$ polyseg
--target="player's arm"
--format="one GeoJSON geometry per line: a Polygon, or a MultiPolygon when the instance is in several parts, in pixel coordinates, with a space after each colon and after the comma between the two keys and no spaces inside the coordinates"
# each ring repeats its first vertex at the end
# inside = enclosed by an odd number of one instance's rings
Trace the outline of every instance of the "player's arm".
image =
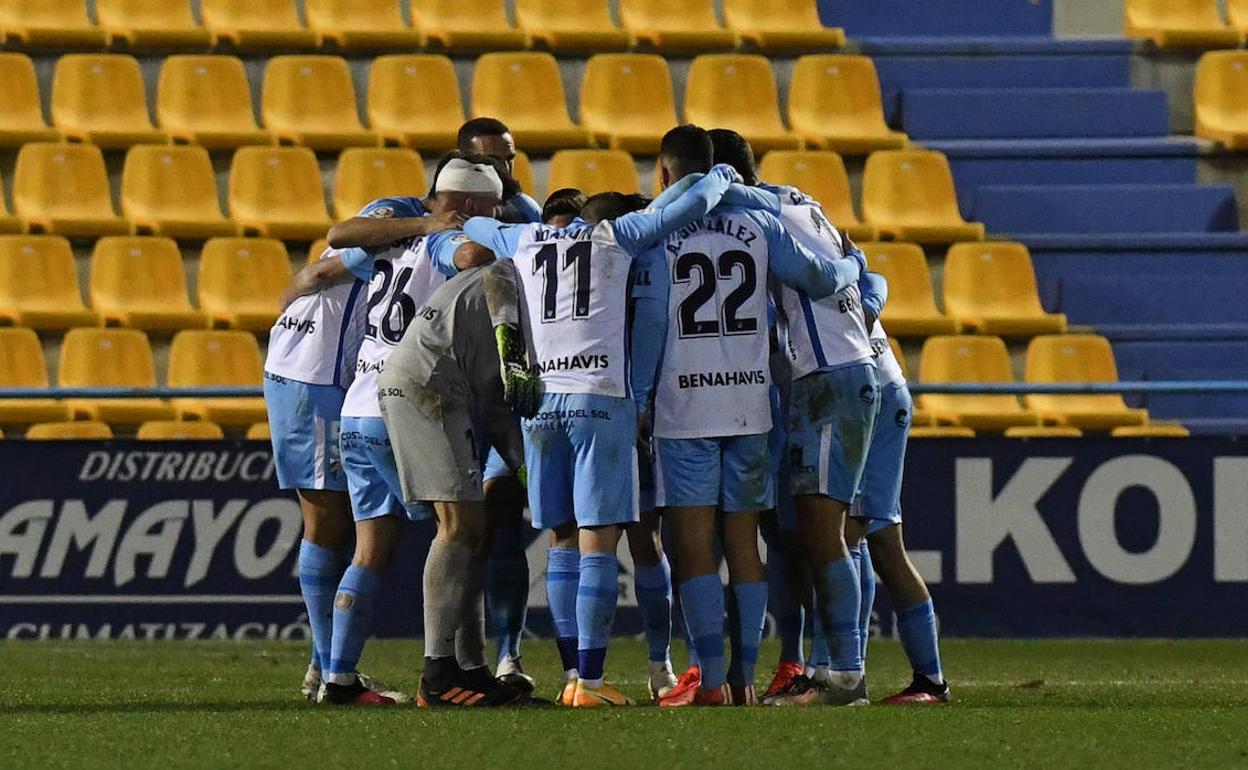
{"type": "Polygon", "coordinates": [[[664,240],[673,232],[705,216],[718,204],[730,185],[741,178],[731,166],[723,164],[717,166],[672,202],[662,206],[651,205],[647,210],[627,214],[616,219],[613,224],[617,242],[626,250],[635,254],[650,248],[664,240]]]}
{"type": "Polygon", "coordinates": [[[866,269],[865,256],[852,244],[843,259],[829,259],[816,255],[797,242],[783,227],[776,218],[764,214],[760,217],[763,223],[769,250],[769,262],[772,273],[784,284],[806,291],[815,300],[840,291],[856,283],[866,269]]]}
{"type": "Polygon", "coordinates": [[[389,245],[398,241],[458,227],[461,218],[453,212],[438,216],[429,216],[409,203],[396,199],[380,199],[369,204],[356,216],[333,225],[328,234],[329,245],[333,248],[375,248],[389,245]]]}
{"type": "Polygon", "coordinates": [[[888,293],[888,286],[887,281],[883,275],[868,271],[863,273],[858,282],[859,287],[862,298],[862,304],[867,328],[871,329],[881,313],[887,301],[888,293]]]}
{"type": "Polygon", "coordinates": [[[669,316],[668,309],[670,285],[665,256],[659,249],[651,249],[636,262],[632,294],[632,325],[630,339],[631,378],[630,383],[639,413],[649,413],[653,391],[657,380],[668,332],[669,316]]]}
{"type": "Polygon", "coordinates": [[[527,226],[506,224],[494,218],[477,216],[470,218],[463,226],[464,234],[472,241],[489,250],[499,259],[509,259],[515,256],[523,230],[527,226]]]}
{"type": "Polygon", "coordinates": [[[359,249],[348,249],[308,264],[297,273],[280,295],[280,306],[284,311],[298,297],[313,294],[333,286],[358,279],[368,280],[370,276],[372,260],[367,253],[359,249]]]}
{"type": "Polygon", "coordinates": [[[758,187],[748,186],[741,184],[732,184],[723,197],[720,204],[767,212],[779,218],[781,209],[781,201],[779,196],[772,192],[758,187]]]}
{"type": "Polygon", "coordinates": [[[519,192],[500,207],[499,218],[510,223],[525,224],[542,222],[542,209],[536,200],[523,192],[519,192]]]}
{"type": "Polygon", "coordinates": [[[681,196],[706,175],[698,172],[684,177],[668,187],[659,194],[651,203],[650,208],[659,208],[667,206],[681,196]]]}
{"type": "Polygon", "coordinates": [[[540,378],[528,368],[527,351],[520,323],[520,301],[514,261],[506,260],[487,268],[484,283],[487,307],[495,333],[495,341],[499,354],[500,372],[504,388],[504,399],[508,407],[521,417],[530,417],[537,413],[541,392],[540,378]]]}

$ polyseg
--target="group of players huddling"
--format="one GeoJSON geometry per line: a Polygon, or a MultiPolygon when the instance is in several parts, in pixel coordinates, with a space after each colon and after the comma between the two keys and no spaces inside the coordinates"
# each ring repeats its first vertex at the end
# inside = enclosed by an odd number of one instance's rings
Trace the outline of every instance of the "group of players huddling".
{"type": "Polygon", "coordinates": [[[506,125],[480,117],[461,127],[458,150],[442,158],[428,196],[382,198],[329,231],[330,250],[295,276],[271,335],[264,385],[280,485],[297,491],[305,520],[298,569],[314,642],[303,694],[320,703],[385,705],[411,699],[357,671],[382,579],[406,521],[431,518],[438,524],[423,575],[425,661],[416,701],[430,707],[493,707],[536,701],[520,658],[529,582],[522,511],[528,505],[533,527],[552,531],[545,580],[565,679],[554,700],[565,707],[630,705],[603,677],[618,595],[617,545],[626,533],[649,650],[648,691],[661,706],[867,704],[864,662],[877,572],[889,592],[914,681],[887,703],[942,703],[950,697],[941,669],[933,604],[903,545],[899,498],[911,406],[909,391],[878,319],[888,288],[852,242],[829,223],[818,203],[796,189],[760,183],[748,141],[732,131],[680,125],[663,138],[659,159],[663,194],[653,201],[636,194],[555,191],[541,208],[509,177],[516,149],[506,125]],[[755,694],[755,667],[769,605],[782,642],[780,660],[767,690],[755,694]],[[669,654],[674,594],[683,614],[690,667],[677,678],[669,654]],[[486,662],[486,627],[500,643],[495,671],[486,662]],[[813,614],[811,656],[803,655],[807,610],[813,614]],[[720,558],[728,563],[729,589],[720,582],[720,558]],[[769,559],[759,558],[760,527],[769,559]]]}

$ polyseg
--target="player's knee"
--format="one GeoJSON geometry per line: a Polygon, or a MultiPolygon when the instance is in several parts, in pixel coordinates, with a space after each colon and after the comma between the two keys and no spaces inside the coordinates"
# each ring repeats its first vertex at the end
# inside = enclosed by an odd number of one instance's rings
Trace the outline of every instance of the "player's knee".
{"type": "Polygon", "coordinates": [[[660,561],[660,549],[657,534],[643,523],[630,525],[627,529],[627,538],[629,551],[635,565],[642,567],[649,567],[657,565],[660,561]]]}
{"type": "Polygon", "coordinates": [[[574,523],[570,522],[551,529],[551,548],[578,548],[578,532],[574,523]]]}

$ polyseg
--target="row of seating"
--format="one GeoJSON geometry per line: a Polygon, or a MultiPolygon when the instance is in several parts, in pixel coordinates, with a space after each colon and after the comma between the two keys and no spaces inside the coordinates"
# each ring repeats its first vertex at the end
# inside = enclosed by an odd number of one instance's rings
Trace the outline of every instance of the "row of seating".
{"type": "Polygon", "coordinates": [[[1226,48],[1241,45],[1248,30],[1248,0],[1225,0],[1227,19],[1223,19],[1218,7],[1218,0],[1125,0],[1125,29],[1128,37],[1150,41],[1160,48],[1226,48]]]}
{"type": "Polygon", "coordinates": [[[1248,151],[1248,95],[1248,51],[1218,51],[1204,54],[1199,61],[1196,71],[1194,90],[1195,136],[1216,141],[1228,149],[1234,151],[1248,151]]]}
{"type": "MultiPolygon", "coordinates": [[[[0,93],[7,108],[0,116],[0,147],[65,138],[111,148],[174,141],[227,149],[249,144],[302,144],[322,151],[390,143],[420,149],[450,149],[466,114],[452,60],[440,55],[391,55],[372,61],[366,103],[368,128],[360,120],[351,69],[345,59],[335,56],[274,56],[266,62],[260,108],[264,129],[258,126],[243,61],[231,56],[174,55],[164,59],[157,85],[155,126],[150,117],[139,61],[125,54],[67,54],[56,61],[50,98],[51,128],[45,121],[33,62],[22,53],[0,54],[0,93]]],[[[791,131],[781,121],[777,87],[770,60],[762,56],[724,54],[695,57],[689,71],[684,108],[685,119],[702,125],[736,127],[761,150],[810,146],[857,154],[906,146],[908,138],[885,124],[878,77],[869,57],[812,54],[797,60],[791,81],[788,114],[791,131]]],[[[507,122],[521,147],[539,151],[596,144],[654,154],[664,131],[678,122],[671,78],[666,59],[654,54],[604,54],[589,58],[580,91],[581,123],[570,120],[558,61],[547,53],[490,53],[476,60],[470,114],[495,116],[507,122]]]]}
{"type": "MultiPolygon", "coordinates": [[[[134,437],[139,441],[221,440],[225,438],[224,430],[216,423],[205,420],[150,420],[139,425],[134,437]]],[[[35,423],[26,430],[25,436],[26,440],[108,440],[114,438],[114,432],[108,423],[96,420],[71,420],[35,423]]],[[[256,423],[246,429],[245,438],[249,440],[270,440],[268,423],[256,423]]],[[[0,430],[0,440],[5,437],[0,430]]]]}
{"type": "Polygon", "coordinates": [[[316,48],[328,44],[343,50],[410,49],[431,45],[454,51],[525,49],[535,44],[559,51],[625,50],[640,43],[666,51],[730,50],[745,42],[770,53],[844,46],[844,30],[822,26],[813,0],[723,0],[724,27],[720,25],[711,0],[619,0],[620,27],[612,20],[608,0],[514,0],[516,27],[508,21],[504,0],[410,0],[411,23],[404,19],[398,0],[301,0],[307,25],[302,22],[294,0],[199,0],[202,25],[195,18],[190,0],[94,0],[98,27],[89,19],[86,0],[0,0],[0,28],[6,41],[34,47],[103,47],[113,43],[132,48],[209,48],[222,42],[237,49],[316,48]]]}

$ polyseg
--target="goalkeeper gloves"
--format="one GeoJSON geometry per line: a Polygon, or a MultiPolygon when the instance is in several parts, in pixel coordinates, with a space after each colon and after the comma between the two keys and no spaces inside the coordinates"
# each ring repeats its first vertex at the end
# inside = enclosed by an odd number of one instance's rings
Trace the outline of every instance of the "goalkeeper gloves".
{"type": "Polygon", "coordinates": [[[525,360],[526,353],[519,329],[509,325],[500,325],[495,328],[500,360],[505,402],[518,415],[523,418],[531,418],[537,413],[541,394],[541,379],[529,369],[525,360]]]}

